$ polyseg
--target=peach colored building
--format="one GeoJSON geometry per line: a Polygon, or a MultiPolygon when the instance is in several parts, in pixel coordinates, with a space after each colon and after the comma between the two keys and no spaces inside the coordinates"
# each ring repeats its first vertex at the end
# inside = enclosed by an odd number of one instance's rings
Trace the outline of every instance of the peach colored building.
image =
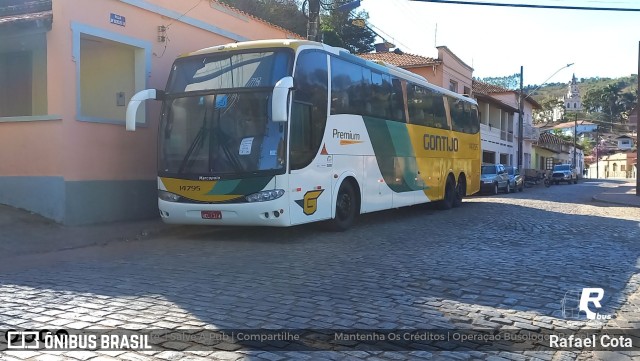
{"type": "Polygon", "coordinates": [[[369,60],[376,60],[385,62],[411,71],[424,77],[431,83],[444,88],[448,89],[457,93],[471,95],[472,87],[472,78],[473,68],[469,66],[456,56],[450,49],[445,46],[438,46],[438,59],[405,53],[383,52],[360,54],[358,55],[369,60]]]}
{"type": "Polygon", "coordinates": [[[238,41],[271,38],[298,38],[294,34],[214,1],[189,2],[170,0],[68,0],[42,1],[8,0],[0,10],[0,203],[29,210],[69,225],[153,217],[157,215],[156,172],[157,123],[159,116],[159,104],[150,102],[139,118],[138,132],[126,132],[124,125],[126,106],[133,93],[146,88],[164,88],[172,62],[180,54],[215,45],[238,41]]]}

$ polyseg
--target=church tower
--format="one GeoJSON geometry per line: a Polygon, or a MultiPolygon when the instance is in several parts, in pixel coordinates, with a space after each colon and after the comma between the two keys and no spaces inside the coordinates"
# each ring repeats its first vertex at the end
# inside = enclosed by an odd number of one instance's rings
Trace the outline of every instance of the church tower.
{"type": "Polygon", "coordinates": [[[575,75],[573,73],[572,81],[569,83],[567,93],[564,98],[565,109],[570,111],[573,110],[578,110],[582,109],[582,106],[580,93],[575,75]]]}

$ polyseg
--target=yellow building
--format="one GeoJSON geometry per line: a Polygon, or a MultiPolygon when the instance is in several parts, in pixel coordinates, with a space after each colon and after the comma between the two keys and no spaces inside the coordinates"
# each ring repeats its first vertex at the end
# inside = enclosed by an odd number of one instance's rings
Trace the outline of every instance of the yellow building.
{"type": "Polygon", "coordinates": [[[600,157],[598,163],[591,164],[589,168],[588,175],[589,178],[607,178],[630,179],[635,179],[637,176],[637,152],[620,152],[614,154],[600,157]]]}

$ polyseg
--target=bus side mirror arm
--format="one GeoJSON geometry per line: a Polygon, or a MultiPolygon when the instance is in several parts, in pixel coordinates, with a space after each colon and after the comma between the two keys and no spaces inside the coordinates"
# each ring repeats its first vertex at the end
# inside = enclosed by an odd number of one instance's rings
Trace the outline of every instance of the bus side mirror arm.
{"type": "Polygon", "coordinates": [[[131,99],[127,105],[126,116],[126,131],[136,131],[136,117],[137,111],[140,105],[145,101],[149,99],[159,100],[163,100],[164,96],[164,92],[160,90],[154,89],[146,89],[136,93],[131,99]]]}
{"type": "Polygon", "coordinates": [[[293,77],[288,76],[279,80],[275,85],[272,95],[272,121],[277,122],[286,122],[288,118],[288,99],[290,90],[293,89],[293,77]]]}

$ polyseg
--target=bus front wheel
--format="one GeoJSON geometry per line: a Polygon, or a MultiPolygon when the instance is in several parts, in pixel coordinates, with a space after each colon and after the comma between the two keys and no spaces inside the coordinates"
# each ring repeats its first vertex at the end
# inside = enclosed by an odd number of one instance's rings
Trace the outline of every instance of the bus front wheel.
{"type": "Polygon", "coordinates": [[[329,223],[331,231],[344,231],[351,227],[355,220],[359,211],[356,191],[350,181],[344,181],[341,185],[339,189],[336,201],[335,217],[329,223]]]}

